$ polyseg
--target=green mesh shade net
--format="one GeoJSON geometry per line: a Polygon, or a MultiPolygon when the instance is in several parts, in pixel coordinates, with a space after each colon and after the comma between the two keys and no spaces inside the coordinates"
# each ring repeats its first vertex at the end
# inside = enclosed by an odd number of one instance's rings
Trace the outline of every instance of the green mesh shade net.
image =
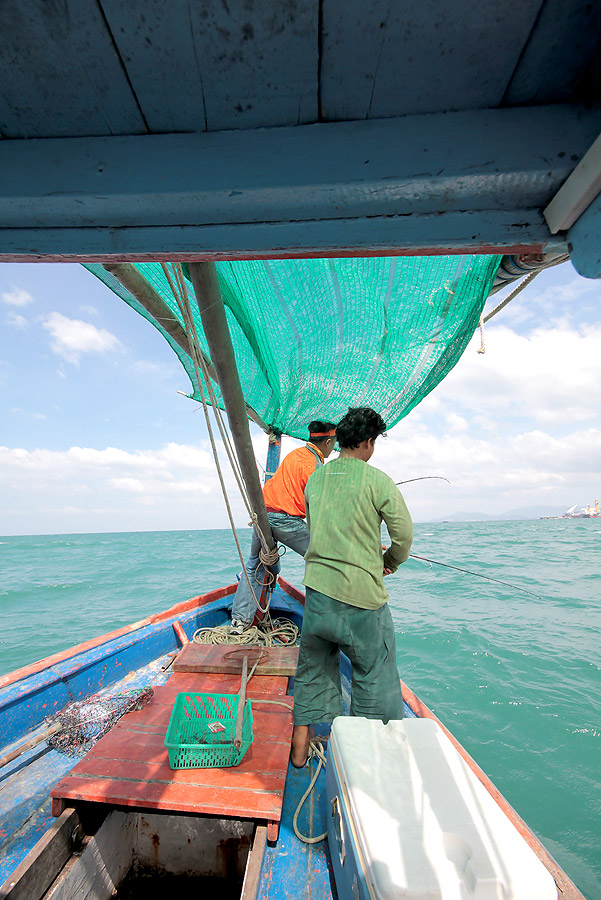
{"type": "MultiPolygon", "coordinates": [[[[221,262],[216,265],[245,400],[274,431],[305,439],[309,420],[338,421],[350,406],[369,406],[380,412],[390,428],[410,411],[448,374],[460,357],[473,334],[496,273],[500,256],[469,255],[445,257],[412,257],[221,262]]],[[[93,264],[86,267],[163,333],[180,359],[191,380],[194,398],[200,398],[191,360],[134,297],[100,265],[93,264]]],[[[159,263],[135,264],[181,321],[180,313],[159,263]]],[[[202,347],[210,357],[187,269],[183,267],[202,347]]]]}

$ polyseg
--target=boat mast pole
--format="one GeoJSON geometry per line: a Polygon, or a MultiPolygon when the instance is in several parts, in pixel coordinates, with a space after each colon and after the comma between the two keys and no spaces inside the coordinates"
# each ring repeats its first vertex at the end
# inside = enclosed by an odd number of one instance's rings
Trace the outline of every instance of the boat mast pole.
{"type": "Polygon", "coordinates": [[[206,262],[189,263],[189,270],[212,362],[216,372],[227,415],[230,428],[240,467],[252,508],[257,515],[257,523],[271,550],[275,545],[265,506],[251,439],[246,406],[239,379],[235,358],[216,270],[214,263],[206,262]]]}
{"type": "Polygon", "coordinates": [[[269,437],[268,454],[267,452],[266,469],[264,479],[264,484],[272,478],[280,463],[281,445],[281,435],[279,434],[271,433],[269,437]]]}

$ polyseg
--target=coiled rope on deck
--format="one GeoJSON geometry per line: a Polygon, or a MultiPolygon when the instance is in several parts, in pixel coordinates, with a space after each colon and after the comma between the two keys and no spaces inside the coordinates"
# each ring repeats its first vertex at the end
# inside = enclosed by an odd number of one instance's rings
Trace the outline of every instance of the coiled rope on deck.
{"type": "Polygon", "coordinates": [[[240,634],[232,633],[230,625],[225,625],[199,628],[193,635],[193,641],[200,644],[225,645],[244,645],[251,644],[265,647],[284,646],[293,646],[299,643],[300,631],[297,625],[289,619],[283,618],[272,619],[268,614],[259,627],[253,626],[240,634]]]}

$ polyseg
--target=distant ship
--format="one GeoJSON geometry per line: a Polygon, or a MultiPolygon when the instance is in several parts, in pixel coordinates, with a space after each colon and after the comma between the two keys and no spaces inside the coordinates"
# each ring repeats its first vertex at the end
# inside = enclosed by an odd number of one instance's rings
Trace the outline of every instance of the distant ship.
{"type": "Polygon", "coordinates": [[[597,499],[594,500],[594,508],[589,504],[588,506],[579,508],[576,504],[566,511],[562,516],[564,518],[592,518],[601,517],[601,510],[597,499]]]}

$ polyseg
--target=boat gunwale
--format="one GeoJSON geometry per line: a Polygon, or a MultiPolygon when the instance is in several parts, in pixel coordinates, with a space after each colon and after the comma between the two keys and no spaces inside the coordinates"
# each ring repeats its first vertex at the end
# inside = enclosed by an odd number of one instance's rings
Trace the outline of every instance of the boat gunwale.
{"type": "Polygon", "coordinates": [[[460,755],[480,782],[507,817],[527,844],[554,879],[561,900],[587,900],[562,868],[501,792],[444,724],[414,692],[401,680],[402,695],[405,702],[418,718],[427,718],[436,722],[442,729],[460,755]]]}
{"type": "MultiPolygon", "coordinates": [[[[565,872],[498,789],[456,738],[420,698],[401,680],[403,700],[416,717],[432,719],[438,723],[469,767],[554,879],[562,900],[587,900],[565,872]]],[[[168,620],[184,613],[189,613],[232,595],[238,585],[232,584],[191,598],[139,621],[65,650],[0,677],[0,690],[70,659],[124,636],[139,631],[145,627],[168,620]]],[[[303,606],[305,598],[301,591],[280,577],[279,585],[283,592],[303,606]]]]}

